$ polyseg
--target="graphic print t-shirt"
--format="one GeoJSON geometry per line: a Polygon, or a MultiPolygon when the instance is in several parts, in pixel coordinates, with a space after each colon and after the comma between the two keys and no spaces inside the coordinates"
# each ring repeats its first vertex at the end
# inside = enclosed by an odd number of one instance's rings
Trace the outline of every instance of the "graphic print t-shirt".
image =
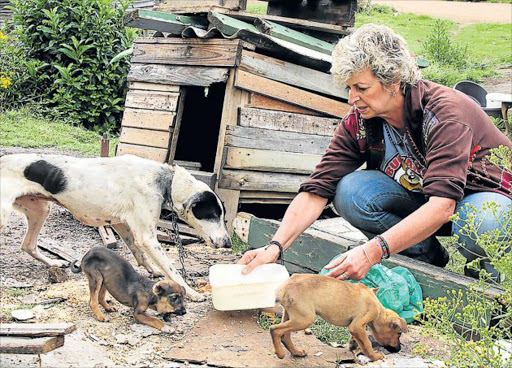
{"type": "Polygon", "coordinates": [[[408,140],[406,134],[402,134],[389,124],[385,123],[383,125],[384,132],[385,152],[384,160],[381,162],[380,170],[392,178],[409,191],[418,192],[422,192],[423,184],[423,177],[426,169],[421,163],[414,153],[408,140]]]}

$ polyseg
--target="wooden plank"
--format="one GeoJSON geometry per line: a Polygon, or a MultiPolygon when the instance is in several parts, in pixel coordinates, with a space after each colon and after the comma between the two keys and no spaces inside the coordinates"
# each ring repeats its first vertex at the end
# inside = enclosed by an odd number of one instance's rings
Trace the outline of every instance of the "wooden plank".
{"type": "Polygon", "coordinates": [[[218,187],[226,189],[239,190],[276,191],[280,192],[297,193],[300,184],[308,178],[308,175],[262,172],[260,172],[241,170],[234,170],[224,169],[218,181],[218,187]]]}
{"type": "Polygon", "coordinates": [[[248,238],[250,225],[253,215],[245,212],[238,212],[233,222],[233,225],[234,231],[243,242],[248,243],[248,238]]]}
{"type": "Polygon", "coordinates": [[[125,105],[127,107],[143,109],[149,109],[163,111],[176,111],[177,100],[179,96],[179,94],[172,92],[150,91],[144,91],[132,90],[127,93],[125,105]]]}
{"type": "Polygon", "coordinates": [[[174,43],[135,43],[131,62],[137,63],[179,65],[198,66],[202,66],[233,67],[239,65],[241,56],[242,47],[239,42],[219,42],[215,39],[210,39],[204,40],[200,39],[193,42],[185,43],[180,42],[174,43]]]}
{"type": "MultiPolygon", "coordinates": [[[[335,256],[361,243],[356,241],[315,230],[315,231],[306,230],[302,235],[298,237],[289,249],[285,253],[284,259],[289,263],[293,264],[299,269],[317,273],[335,256]]],[[[406,267],[412,273],[422,289],[424,297],[437,298],[441,296],[446,296],[447,291],[458,290],[465,292],[470,284],[474,284],[475,280],[471,278],[403,256],[399,255],[394,255],[383,263],[386,267],[391,268],[398,266],[406,267]]],[[[251,248],[258,248],[266,244],[271,238],[279,226],[278,221],[264,219],[253,217],[251,221],[248,238],[251,248]]],[[[503,294],[503,289],[490,285],[483,291],[488,298],[496,298],[503,294]]]]}
{"type": "Polygon", "coordinates": [[[142,145],[152,147],[162,148],[167,149],[169,145],[170,133],[168,132],[152,130],[132,128],[128,127],[123,127],[121,131],[120,139],[120,143],[125,143],[137,145],[142,145]]]}
{"type": "MultiPolygon", "coordinates": [[[[180,234],[185,234],[193,236],[200,238],[199,234],[196,230],[191,227],[187,225],[182,223],[178,223],[178,226],[180,234]]],[[[172,230],[174,229],[171,221],[163,219],[160,219],[157,224],[157,226],[163,228],[167,229],[172,230]]]]}
{"type": "Polygon", "coordinates": [[[20,336],[35,337],[56,336],[68,334],[76,330],[76,325],[72,323],[24,323],[2,323],[0,326],[0,335],[5,336],[20,336]]]}
{"type": "Polygon", "coordinates": [[[176,35],[181,35],[181,33],[187,26],[192,26],[204,29],[207,29],[208,23],[203,17],[193,16],[186,16],[182,15],[178,16],[174,14],[158,12],[148,10],[136,9],[138,10],[131,11],[126,14],[123,20],[124,26],[148,30],[152,30],[169,33],[176,35]]]}
{"type": "Polygon", "coordinates": [[[163,12],[180,14],[193,13],[202,13],[207,12],[212,9],[221,10],[221,9],[238,10],[245,10],[246,8],[247,0],[171,0],[160,0],[155,4],[154,9],[163,12]]]}
{"type": "Polygon", "coordinates": [[[289,200],[293,199],[296,195],[296,193],[271,192],[253,191],[241,191],[240,196],[240,198],[252,198],[273,199],[289,199],[289,200]]]}
{"type": "Polygon", "coordinates": [[[172,134],[172,137],[169,148],[168,162],[170,163],[174,160],[181,126],[184,108],[186,97],[186,88],[180,87],[180,95],[178,103],[178,108],[174,124],[174,130],[172,134]]]}
{"type": "Polygon", "coordinates": [[[122,124],[123,127],[131,127],[135,128],[168,131],[172,127],[175,115],[177,115],[174,112],[150,110],[146,109],[140,109],[126,108],[124,112],[122,124]]]}
{"type": "Polygon", "coordinates": [[[256,93],[250,91],[249,98],[249,102],[244,106],[263,109],[302,114],[317,116],[326,116],[318,112],[312,110],[306,109],[278,100],[256,93]]]}
{"type": "Polygon", "coordinates": [[[145,146],[135,145],[123,143],[119,143],[116,155],[132,154],[140,157],[150,159],[161,163],[167,162],[168,148],[158,148],[145,146]]]}
{"type": "Polygon", "coordinates": [[[339,124],[341,120],[339,119],[316,117],[308,115],[288,113],[250,108],[240,108],[239,122],[240,126],[258,128],[295,132],[331,137],[339,124]]]}
{"type": "Polygon", "coordinates": [[[139,64],[133,63],[128,74],[128,81],[143,82],[178,85],[193,86],[202,86],[207,87],[214,83],[225,83],[228,77],[229,72],[229,68],[213,67],[176,66],[152,64],[139,64]]]}
{"type": "MultiPolygon", "coordinates": [[[[221,120],[217,142],[216,158],[214,164],[214,172],[219,173],[219,177],[222,176],[222,172],[225,161],[225,140],[227,125],[237,125],[238,107],[245,105],[248,101],[249,96],[248,92],[238,89],[234,87],[235,69],[232,69],[226,84],[221,120]]],[[[223,188],[219,186],[219,181],[217,180],[215,192],[217,193],[223,202],[226,209],[226,214],[225,216],[229,233],[233,233],[232,223],[238,211],[239,191],[232,188],[223,188]]]]}
{"type": "Polygon", "coordinates": [[[27,337],[1,337],[0,353],[5,354],[44,354],[64,345],[64,336],[52,336],[50,337],[29,338],[27,337]]]}
{"type": "Polygon", "coordinates": [[[61,246],[53,244],[50,244],[39,242],[38,247],[47,251],[52,254],[57,256],[69,262],[73,262],[78,259],[80,258],[74,254],[68,250],[70,249],[65,249],[61,246]]]}
{"type": "Polygon", "coordinates": [[[100,236],[105,247],[112,249],[117,248],[117,240],[114,234],[112,229],[108,226],[100,226],[98,229],[100,236]]]}
{"type": "Polygon", "coordinates": [[[242,50],[240,69],[260,76],[280,82],[300,88],[306,89],[314,92],[329,95],[348,100],[348,90],[335,82],[331,74],[325,73],[267,56],[246,50],[242,50]]]}
{"type": "Polygon", "coordinates": [[[270,36],[280,39],[329,55],[331,55],[334,49],[334,45],[319,39],[294,30],[293,29],[268,20],[257,18],[255,22],[256,27],[264,33],[270,36]]]}
{"type": "Polygon", "coordinates": [[[349,104],[341,102],[312,93],[265,78],[241,70],[237,70],[235,81],[235,86],[239,88],[255,92],[283,101],[330,115],[337,117],[344,117],[349,111],[351,107],[349,104]]]}
{"type": "MultiPolygon", "coordinates": [[[[276,198],[240,198],[239,201],[240,204],[257,204],[276,205],[287,205],[291,203],[292,199],[276,198]]],[[[239,192],[243,194],[243,191],[239,192]]]]}
{"type": "Polygon", "coordinates": [[[322,155],[325,151],[331,139],[331,136],[309,134],[279,130],[268,129],[240,126],[228,126],[226,132],[225,145],[229,147],[234,147],[267,150],[275,150],[287,152],[315,154],[316,155],[322,155]]]}
{"type": "Polygon", "coordinates": [[[184,168],[188,170],[192,170],[199,171],[201,170],[201,163],[199,162],[189,161],[177,160],[173,160],[172,164],[173,163],[184,168]]]}
{"type": "Polygon", "coordinates": [[[175,85],[167,85],[154,83],[136,82],[130,82],[129,85],[129,89],[132,90],[139,90],[154,91],[175,92],[179,92],[179,86],[175,85]]]}
{"type": "Polygon", "coordinates": [[[334,25],[291,17],[287,17],[265,14],[257,14],[245,12],[221,9],[216,11],[246,22],[252,23],[257,19],[267,20],[295,29],[316,31],[338,35],[347,35],[351,33],[350,24],[344,25],[334,25]]]}
{"type": "Polygon", "coordinates": [[[198,180],[206,184],[213,190],[215,189],[216,182],[217,178],[217,174],[215,173],[208,172],[195,170],[186,170],[191,174],[198,180]]]}
{"type": "Polygon", "coordinates": [[[320,162],[322,155],[277,151],[262,150],[233,147],[228,147],[225,168],[230,169],[238,169],[247,170],[266,171],[282,173],[286,173],[309,174],[313,172],[316,165],[320,162]]]}

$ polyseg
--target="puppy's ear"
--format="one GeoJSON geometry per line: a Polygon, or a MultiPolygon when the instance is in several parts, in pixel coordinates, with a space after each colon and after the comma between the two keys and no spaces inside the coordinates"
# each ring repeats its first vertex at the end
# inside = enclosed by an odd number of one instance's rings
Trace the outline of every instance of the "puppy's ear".
{"type": "Polygon", "coordinates": [[[406,332],[407,330],[407,324],[405,320],[405,319],[399,317],[398,319],[392,321],[388,324],[390,328],[394,330],[398,330],[402,332],[406,332]]]}
{"type": "Polygon", "coordinates": [[[377,294],[377,293],[379,289],[378,287],[376,288],[371,288],[371,290],[375,293],[373,294],[377,294]]]}
{"type": "Polygon", "coordinates": [[[168,289],[168,285],[164,282],[162,281],[158,281],[153,287],[153,293],[158,296],[160,296],[164,294],[167,290],[168,289]]]}
{"type": "Polygon", "coordinates": [[[184,297],[186,296],[186,289],[182,286],[180,286],[183,298],[184,297]]]}

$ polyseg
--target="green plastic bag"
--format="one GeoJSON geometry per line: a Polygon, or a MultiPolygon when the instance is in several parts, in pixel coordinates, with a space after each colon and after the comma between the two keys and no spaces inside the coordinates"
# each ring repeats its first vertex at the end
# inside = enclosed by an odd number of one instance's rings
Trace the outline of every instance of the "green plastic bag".
{"type": "MultiPolygon", "coordinates": [[[[409,270],[401,266],[390,269],[378,263],[371,268],[365,278],[359,281],[347,280],[354,283],[360,282],[371,288],[379,288],[376,296],[383,306],[394,311],[409,323],[413,321],[415,316],[423,312],[422,291],[419,285],[412,274],[409,270]]],[[[324,268],[318,273],[322,275],[327,274],[329,271],[324,268]]],[[[339,254],[328,263],[341,256],[339,254]]]]}

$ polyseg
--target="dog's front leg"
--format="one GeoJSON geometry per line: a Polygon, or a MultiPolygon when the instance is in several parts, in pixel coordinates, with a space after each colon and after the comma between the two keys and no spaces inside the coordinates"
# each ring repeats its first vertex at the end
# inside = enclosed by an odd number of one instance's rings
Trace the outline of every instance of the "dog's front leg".
{"type": "Polygon", "coordinates": [[[142,250],[162,271],[166,276],[185,288],[187,297],[188,297],[193,301],[204,301],[206,297],[193,289],[186,283],[167,256],[163,251],[161,246],[156,237],[156,232],[154,237],[147,238],[142,243],[142,250]]]}
{"type": "Polygon", "coordinates": [[[151,273],[153,277],[159,277],[164,276],[160,269],[153,264],[144,254],[135,243],[134,237],[130,229],[127,225],[121,224],[116,224],[112,226],[132,253],[134,256],[139,266],[144,266],[147,271],[151,273]]]}
{"type": "MultiPolygon", "coordinates": [[[[380,360],[385,358],[384,354],[375,352],[372,347],[371,343],[366,332],[366,323],[362,323],[356,319],[351,323],[349,327],[349,331],[359,347],[362,353],[366,356],[372,361],[380,360]]],[[[357,349],[354,354],[358,354],[357,349]]],[[[355,356],[357,359],[357,355],[355,356]]]]}

